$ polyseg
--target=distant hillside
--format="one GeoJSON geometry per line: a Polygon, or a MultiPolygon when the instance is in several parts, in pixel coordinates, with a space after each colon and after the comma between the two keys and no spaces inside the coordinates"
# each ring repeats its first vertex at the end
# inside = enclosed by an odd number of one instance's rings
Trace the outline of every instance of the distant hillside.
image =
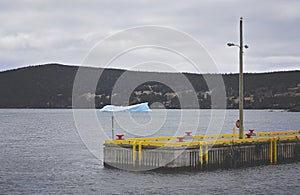
{"type": "MultiPolygon", "coordinates": [[[[72,108],[72,91],[74,79],[78,68],[77,66],[68,66],[57,64],[49,64],[45,65],[35,66],[0,72],[0,108],[72,108]]],[[[244,84],[245,108],[254,109],[285,109],[298,110],[300,106],[300,71],[289,71],[285,72],[244,74],[244,84]]],[[[192,108],[196,105],[189,105],[181,106],[177,96],[169,87],[155,81],[142,84],[131,93],[130,104],[148,101],[150,104],[154,102],[161,102],[166,108],[192,108]]],[[[99,81],[96,92],[90,91],[83,84],[81,93],[75,99],[82,102],[81,108],[89,108],[91,101],[95,101],[97,107],[100,108],[105,105],[110,104],[112,88],[117,80],[125,71],[123,70],[108,69],[104,71],[99,81]]],[[[210,93],[202,75],[192,74],[183,74],[189,79],[197,93],[198,101],[201,108],[210,108],[210,93]]],[[[224,74],[223,77],[226,89],[227,99],[227,108],[238,108],[238,74],[224,74]]],[[[128,74],[134,78],[159,75],[168,78],[174,77],[175,73],[130,72],[129,70],[128,74]]],[[[85,68],[87,75],[95,75],[99,69],[91,68],[85,68]]],[[[186,89],[183,85],[181,90],[184,94],[188,94],[190,89],[186,89]]],[[[214,79],[215,74],[209,75],[209,77],[214,79]]],[[[127,102],[119,102],[121,106],[127,102]]],[[[118,96],[118,94],[113,95],[118,96]]]]}

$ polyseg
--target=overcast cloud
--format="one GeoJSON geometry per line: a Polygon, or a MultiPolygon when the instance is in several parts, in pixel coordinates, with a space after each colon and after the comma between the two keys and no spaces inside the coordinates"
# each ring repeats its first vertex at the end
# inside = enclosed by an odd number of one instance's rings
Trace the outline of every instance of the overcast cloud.
{"type": "Polygon", "coordinates": [[[240,17],[244,16],[244,42],[251,47],[245,51],[245,72],[259,72],[300,69],[300,0],[281,1],[277,0],[225,0],[221,1],[209,0],[163,1],[144,0],[102,1],[94,0],[90,1],[78,0],[5,0],[0,2],[0,71],[24,66],[54,62],[79,65],[90,50],[100,41],[116,32],[133,27],[145,25],[157,25],[175,28],[192,36],[205,47],[218,66],[220,72],[238,72],[238,49],[225,46],[227,42],[238,42],[238,26],[240,17]]]}

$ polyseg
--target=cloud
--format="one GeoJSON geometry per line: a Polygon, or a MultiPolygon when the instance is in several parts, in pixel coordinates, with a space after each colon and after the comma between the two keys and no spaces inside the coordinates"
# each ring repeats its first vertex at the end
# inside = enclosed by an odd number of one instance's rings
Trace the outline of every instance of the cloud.
{"type": "Polygon", "coordinates": [[[300,56],[269,56],[264,59],[266,62],[277,63],[298,63],[300,60],[300,56]]]}
{"type": "Polygon", "coordinates": [[[146,25],[158,25],[171,27],[188,33],[202,44],[208,51],[218,65],[221,72],[238,72],[237,49],[227,48],[226,43],[230,41],[238,43],[238,23],[240,15],[244,17],[244,40],[250,47],[245,53],[245,70],[254,72],[265,71],[272,71],[284,69],[300,69],[300,35],[300,14],[298,10],[300,2],[296,0],[285,1],[275,0],[260,1],[256,0],[233,0],[217,1],[205,0],[201,1],[195,0],[179,1],[175,3],[167,0],[157,1],[143,0],[139,1],[125,0],[121,1],[75,0],[60,1],[56,0],[23,0],[0,1],[0,20],[1,24],[0,35],[0,70],[8,69],[31,64],[54,62],[73,64],[80,64],[88,52],[96,43],[118,31],[132,27],[146,25]]]}

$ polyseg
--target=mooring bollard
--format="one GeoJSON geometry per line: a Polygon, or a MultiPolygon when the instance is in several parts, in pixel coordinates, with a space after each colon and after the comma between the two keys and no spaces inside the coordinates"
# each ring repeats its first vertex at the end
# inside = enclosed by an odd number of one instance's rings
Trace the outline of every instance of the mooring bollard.
{"type": "Polygon", "coordinates": [[[250,129],[248,134],[246,134],[247,138],[251,138],[251,136],[255,136],[254,129],[250,129]]]}
{"type": "Polygon", "coordinates": [[[117,134],[116,137],[117,135],[117,140],[123,140],[123,138],[124,134],[117,134]]]}
{"type": "Polygon", "coordinates": [[[253,135],[251,136],[256,136],[256,132],[255,134],[254,129],[250,129],[249,132],[253,135]]]}
{"type": "Polygon", "coordinates": [[[179,143],[180,142],[184,142],[184,137],[177,137],[179,143]]]}
{"type": "Polygon", "coordinates": [[[188,140],[192,140],[193,139],[192,132],[189,131],[184,133],[186,134],[184,137],[184,139],[188,140]]]}

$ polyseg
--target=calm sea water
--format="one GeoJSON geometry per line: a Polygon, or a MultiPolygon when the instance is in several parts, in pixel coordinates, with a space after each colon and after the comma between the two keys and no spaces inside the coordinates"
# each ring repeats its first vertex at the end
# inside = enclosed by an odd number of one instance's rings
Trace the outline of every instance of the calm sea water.
{"type": "MultiPolygon", "coordinates": [[[[209,194],[251,194],[255,193],[262,194],[300,194],[300,163],[270,166],[263,166],[230,170],[222,170],[207,172],[184,172],[174,173],[144,172],[131,172],[120,170],[114,170],[103,168],[101,157],[103,140],[111,138],[111,113],[96,113],[98,126],[94,126],[88,111],[80,110],[83,114],[78,118],[74,119],[72,110],[1,109],[0,117],[0,194],[64,194],[68,193],[103,194],[198,194],[202,193],[209,194]],[[86,139],[84,144],[81,138],[90,130],[100,132],[95,137],[99,151],[91,153],[86,146],[92,138],[86,139]]],[[[158,110],[150,113],[136,114],[119,114],[115,116],[115,133],[124,133],[126,137],[132,137],[166,135],[178,135],[188,131],[199,134],[204,134],[209,128],[209,132],[218,133],[220,129],[222,133],[231,132],[238,115],[238,110],[227,110],[224,116],[217,116],[209,110],[203,110],[199,112],[194,110],[158,110]]],[[[282,111],[256,110],[245,110],[245,128],[257,131],[278,131],[296,129],[300,129],[300,113],[290,113],[282,111]]]]}

